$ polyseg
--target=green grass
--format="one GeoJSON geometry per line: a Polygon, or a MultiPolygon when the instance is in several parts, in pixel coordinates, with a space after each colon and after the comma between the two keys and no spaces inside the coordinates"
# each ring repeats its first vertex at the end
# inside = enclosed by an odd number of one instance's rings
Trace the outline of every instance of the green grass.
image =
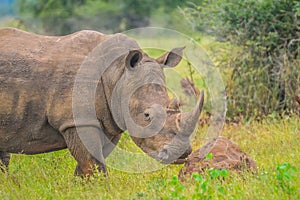
{"type": "MultiPolygon", "coordinates": [[[[300,161],[300,150],[299,146],[300,140],[300,120],[297,116],[288,119],[282,119],[268,118],[261,122],[252,122],[248,124],[236,126],[225,125],[223,134],[235,142],[256,161],[259,169],[257,174],[244,173],[241,177],[233,173],[224,179],[214,179],[208,174],[201,176],[202,180],[197,176],[188,180],[183,184],[175,178],[183,165],[171,165],[153,173],[137,174],[122,172],[109,168],[109,177],[104,178],[101,174],[97,174],[88,181],[78,177],[72,176],[76,163],[67,150],[34,156],[22,155],[12,155],[11,162],[8,174],[0,174],[0,199],[162,199],[192,199],[200,196],[203,199],[300,199],[300,181],[299,177],[300,161]],[[282,164],[287,163],[299,171],[295,174],[289,171],[282,164]],[[283,172],[275,171],[281,167],[283,172]],[[287,175],[285,180],[279,179],[287,175]]],[[[194,149],[204,144],[205,127],[200,127],[195,136],[193,142],[194,149]]],[[[120,146],[128,146],[133,152],[137,149],[126,135],[122,140],[120,146]]]]}

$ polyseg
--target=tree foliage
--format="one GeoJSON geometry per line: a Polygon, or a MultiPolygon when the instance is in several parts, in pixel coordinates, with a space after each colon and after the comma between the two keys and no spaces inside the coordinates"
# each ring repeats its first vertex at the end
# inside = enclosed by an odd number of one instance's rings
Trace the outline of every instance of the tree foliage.
{"type": "Polygon", "coordinates": [[[31,24],[33,20],[39,22],[44,30],[48,34],[67,34],[84,28],[104,31],[111,31],[116,32],[134,28],[147,26],[149,25],[151,16],[159,10],[162,12],[171,12],[179,6],[184,4],[186,0],[181,0],[151,1],[129,0],[124,1],[118,0],[62,0],[58,1],[54,0],[18,0],[19,13],[22,15],[30,15],[27,21],[27,25],[31,24]]]}
{"type": "MultiPolygon", "coordinates": [[[[82,5],[86,3],[86,0],[58,0],[60,1],[52,0],[43,1],[39,0],[35,1],[29,0],[18,0],[18,9],[20,14],[28,14],[32,15],[33,19],[39,19],[45,31],[52,34],[59,33],[66,33],[70,30],[72,25],[69,20],[74,14],[77,7],[82,5]]],[[[32,20],[31,18],[28,20],[32,20]]]]}
{"type": "Polygon", "coordinates": [[[297,107],[292,97],[295,93],[299,93],[300,79],[300,38],[300,0],[280,0],[276,1],[270,0],[249,0],[245,1],[233,0],[204,0],[198,5],[193,4],[184,10],[182,10],[185,15],[194,26],[195,30],[208,30],[210,34],[214,34],[219,39],[225,40],[233,44],[235,49],[242,49],[236,54],[232,54],[230,58],[220,64],[221,67],[230,67],[233,71],[231,79],[231,83],[227,83],[227,90],[229,101],[229,113],[233,116],[239,114],[255,116],[269,114],[275,111],[280,113],[287,112],[293,112],[297,107]]]}

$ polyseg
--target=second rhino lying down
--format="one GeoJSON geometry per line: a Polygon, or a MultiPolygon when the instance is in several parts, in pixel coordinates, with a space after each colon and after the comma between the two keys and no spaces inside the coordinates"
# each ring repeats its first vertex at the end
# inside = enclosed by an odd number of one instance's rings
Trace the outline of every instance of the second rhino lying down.
{"type": "Polygon", "coordinates": [[[102,172],[106,173],[105,158],[110,154],[121,135],[125,130],[129,130],[132,139],[143,151],[163,163],[171,163],[180,158],[186,157],[191,151],[189,138],[197,123],[203,104],[203,92],[194,109],[186,113],[181,113],[176,102],[169,99],[166,88],[163,68],[176,66],[180,62],[183,48],[176,48],[156,59],[150,57],[140,49],[136,41],[122,34],[106,35],[93,31],[81,31],[70,35],[58,37],[54,36],[42,36],[15,29],[6,28],[0,30],[0,159],[3,165],[8,166],[10,153],[37,154],[68,148],[78,164],[75,171],[76,174],[92,174],[94,165],[102,172]],[[89,94],[96,100],[91,103],[88,98],[89,94]],[[95,60],[86,60],[90,56],[94,56],[95,60]],[[81,66],[89,66],[84,68],[79,72],[81,66]],[[101,77],[91,76],[99,73],[101,77]],[[93,84],[97,85],[93,91],[93,84]],[[88,141],[84,142],[85,137],[88,141]]]}

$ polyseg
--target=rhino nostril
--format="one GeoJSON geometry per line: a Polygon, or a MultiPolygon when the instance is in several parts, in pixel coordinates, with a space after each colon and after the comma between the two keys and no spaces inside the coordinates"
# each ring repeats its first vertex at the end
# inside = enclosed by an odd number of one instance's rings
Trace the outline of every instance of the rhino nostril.
{"type": "Polygon", "coordinates": [[[150,113],[149,112],[145,112],[144,114],[144,118],[146,121],[150,121],[151,120],[150,113]]]}
{"type": "Polygon", "coordinates": [[[158,153],[158,156],[159,160],[167,160],[169,158],[168,153],[166,149],[164,149],[158,153]]]}

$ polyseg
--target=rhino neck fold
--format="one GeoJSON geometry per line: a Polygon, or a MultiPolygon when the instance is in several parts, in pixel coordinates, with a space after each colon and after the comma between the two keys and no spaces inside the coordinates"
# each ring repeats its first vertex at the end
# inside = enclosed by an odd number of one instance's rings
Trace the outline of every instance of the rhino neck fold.
{"type": "Polygon", "coordinates": [[[103,111],[98,113],[102,113],[102,115],[97,116],[99,121],[100,121],[101,125],[104,130],[107,130],[114,135],[118,134],[124,131],[124,129],[120,128],[116,122],[116,118],[115,120],[112,113],[112,107],[119,107],[116,105],[112,105],[111,102],[111,91],[107,91],[105,88],[105,83],[103,79],[103,76],[99,82],[98,87],[99,88],[97,92],[101,93],[96,96],[103,97],[105,97],[98,100],[101,104],[105,104],[104,109],[105,109],[104,113],[106,113],[106,117],[103,117],[103,111]]]}
{"type": "Polygon", "coordinates": [[[111,98],[108,99],[111,99],[107,102],[110,108],[111,113],[115,122],[119,128],[123,131],[127,130],[126,129],[126,126],[124,118],[122,112],[122,89],[121,91],[122,86],[121,82],[124,80],[124,76],[121,76],[121,77],[117,83],[116,83],[114,88],[112,92],[111,93],[111,98]]]}

